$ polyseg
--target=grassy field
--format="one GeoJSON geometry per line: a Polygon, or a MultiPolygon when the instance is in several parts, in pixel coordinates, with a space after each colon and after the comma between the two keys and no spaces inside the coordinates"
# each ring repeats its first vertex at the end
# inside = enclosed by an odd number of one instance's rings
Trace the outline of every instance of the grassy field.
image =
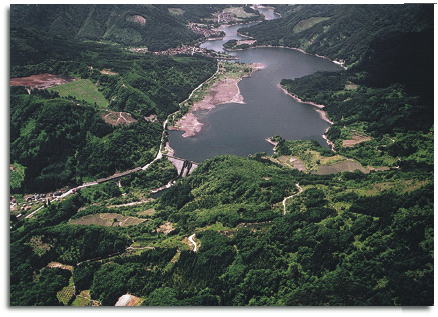
{"type": "Polygon", "coordinates": [[[306,19],[299,22],[293,27],[293,31],[294,33],[298,33],[310,28],[319,23],[327,20],[331,18],[329,17],[313,17],[306,19]]]}
{"type": "Polygon", "coordinates": [[[266,158],[290,168],[296,168],[308,173],[323,175],[333,174],[341,172],[352,172],[358,170],[364,173],[369,173],[371,170],[376,169],[384,170],[389,168],[386,166],[368,166],[363,164],[357,160],[339,154],[331,153],[327,155],[322,152],[318,145],[313,144],[311,141],[301,140],[287,140],[285,146],[289,149],[282,155],[275,154],[266,158]]]}
{"type": "Polygon", "coordinates": [[[89,79],[79,79],[72,82],[50,88],[49,90],[55,91],[59,93],[62,97],[72,96],[79,100],[83,100],[91,104],[97,103],[95,104],[100,108],[105,108],[108,106],[108,102],[103,95],[97,88],[95,84],[89,79]]]}
{"type": "Polygon", "coordinates": [[[186,12],[183,9],[179,8],[168,8],[169,13],[172,15],[179,16],[184,14],[186,12]]]}
{"type": "Polygon", "coordinates": [[[25,172],[25,167],[17,163],[15,163],[10,165],[10,185],[11,189],[16,190],[20,189],[22,184],[24,180],[25,172]]]}
{"type": "Polygon", "coordinates": [[[242,8],[244,7],[230,7],[232,8],[227,8],[222,11],[227,12],[235,15],[237,18],[242,19],[248,18],[251,17],[256,16],[256,14],[247,12],[242,8]]]}
{"type": "Polygon", "coordinates": [[[86,306],[99,306],[99,303],[96,301],[91,299],[90,292],[90,290],[84,290],[79,293],[73,302],[72,302],[71,306],[77,306],[81,307],[86,306]]]}

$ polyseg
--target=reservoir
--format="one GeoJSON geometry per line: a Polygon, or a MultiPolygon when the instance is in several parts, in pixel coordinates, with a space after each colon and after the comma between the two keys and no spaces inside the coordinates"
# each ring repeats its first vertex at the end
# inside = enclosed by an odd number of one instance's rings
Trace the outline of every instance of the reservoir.
{"type": "MultiPolygon", "coordinates": [[[[278,135],[286,139],[309,139],[314,140],[327,147],[326,141],[321,136],[330,124],[321,119],[320,115],[312,106],[298,102],[286,94],[279,88],[279,84],[282,79],[292,79],[302,77],[320,71],[337,71],[342,68],[329,60],[305,54],[295,50],[284,48],[259,47],[229,53],[239,58],[239,62],[264,64],[265,68],[255,72],[249,77],[245,78],[239,82],[239,88],[246,104],[231,103],[219,105],[209,111],[200,111],[195,114],[204,125],[201,131],[194,136],[184,138],[181,131],[169,131],[169,139],[171,147],[175,150],[175,156],[198,162],[220,154],[233,154],[243,156],[260,152],[272,153],[272,145],[264,140],[269,137],[278,135]]],[[[223,40],[205,41],[201,46],[223,52],[223,44],[231,39],[243,39],[236,32],[244,25],[221,26],[226,35],[223,40]]],[[[272,9],[263,9],[268,11],[265,16],[271,19],[276,17],[272,14],[272,9]]]]}

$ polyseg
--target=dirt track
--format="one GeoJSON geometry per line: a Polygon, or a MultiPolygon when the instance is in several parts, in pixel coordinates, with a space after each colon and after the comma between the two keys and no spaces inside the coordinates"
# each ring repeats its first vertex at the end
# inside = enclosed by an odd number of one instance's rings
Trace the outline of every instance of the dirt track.
{"type": "Polygon", "coordinates": [[[128,125],[132,123],[137,122],[137,120],[132,117],[130,113],[125,112],[121,112],[107,111],[109,112],[103,115],[102,114],[102,119],[108,124],[113,125],[111,126],[116,126],[124,124],[128,125]]]}

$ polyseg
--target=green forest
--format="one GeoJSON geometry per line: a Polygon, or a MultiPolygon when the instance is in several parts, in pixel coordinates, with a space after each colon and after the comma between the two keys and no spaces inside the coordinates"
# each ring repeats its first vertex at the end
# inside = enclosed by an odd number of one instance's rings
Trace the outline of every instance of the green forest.
{"type": "Polygon", "coordinates": [[[432,5],[409,4],[405,5],[374,5],[366,4],[353,6],[349,5],[334,5],[323,4],[319,5],[277,5],[276,10],[281,13],[282,18],[263,22],[259,24],[239,31],[241,33],[255,38],[258,45],[270,45],[300,48],[310,53],[326,56],[334,60],[343,60],[348,65],[352,65],[362,60],[372,41],[392,32],[418,32],[424,30],[433,25],[433,14],[432,5]]]}
{"type": "MultiPolygon", "coordinates": [[[[254,37],[259,44],[302,48],[307,52],[345,61],[347,68],[337,72],[320,72],[300,78],[281,80],[281,86],[303,100],[322,104],[333,124],[325,135],[334,145],[334,151],[308,140],[285,140],[278,135],[271,138],[277,144],[273,154],[257,153],[248,156],[222,155],[205,160],[188,177],[180,177],[171,162],[164,156],[148,168],[114,181],[83,188],[65,198],[44,203],[33,217],[26,218],[10,213],[9,302],[11,306],[114,306],[122,295],[132,294],[141,306],[430,306],[434,304],[433,63],[433,13],[431,5],[274,5],[281,18],[238,31],[254,37]],[[316,173],[313,165],[301,171],[287,164],[292,157],[319,166],[328,161],[354,161],[369,171],[316,173]],[[150,191],[166,184],[174,184],[156,194],[150,191]]],[[[26,194],[47,192],[78,185],[147,164],[157,156],[165,121],[193,91],[216,72],[217,60],[200,56],[163,56],[132,52],[131,46],[146,46],[151,50],[160,50],[199,40],[185,25],[189,22],[203,22],[229,5],[12,5],[11,9],[10,78],[47,73],[87,82],[87,93],[101,97],[99,104],[62,85],[55,89],[32,89],[10,86],[10,196],[23,200],[26,194]],[[129,124],[112,124],[105,118],[111,112],[127,113],[133,118],[129,124]]],[[[231,49],[237,42],[228,42],[231,49]]]]}
{"type": "Polygon", "coordinates": [[[22,87],[11,87],[11,118],[10,139],[11,163],[17,163],[26,167],[24,179],[20,187],[24,192],[45,192],[67,185],[73,185],[143,165],[152,160],[158,150],[161,133],[161,122],[147,122],[142,118],[154,114],[162,122],[171,113],[178,110],[178,105],[194,88],[213,74],[216,69],[216,61],[207,58],[154,56],[150,55],[144,56],[126,51],[120,47],[92,42],[77,42],[43,34],[37,35],[33,29],[27,30],[14,29],[11,46],[11,76],[25,76],[37,73],[54,73],[87,79],[95,83],[108,104],[107,110],[130,112],[138,122],[128,125],[112,126],[104,122],[102,115],[104,108],[98,104],[76,99],[70,95],[62,97],[55,91],[35,90],[30,95],[22,87]],[[45,43],[43,53],[36,56],[29,49],[29,45],[39,52],[41,43],[45,43]],[[103,69],[110,69],[114,75],[102,74],[103,69]],[[62,51],[58,51],[56,47],[62,47],[62,51]],[[70,54],[65,57],[64,50],[70,54]]]}

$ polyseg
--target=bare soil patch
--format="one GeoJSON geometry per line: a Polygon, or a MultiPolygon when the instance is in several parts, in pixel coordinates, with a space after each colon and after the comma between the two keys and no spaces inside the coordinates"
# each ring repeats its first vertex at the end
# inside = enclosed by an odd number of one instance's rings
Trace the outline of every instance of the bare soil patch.
{"type": "Polygon", "coordinates": [[[139,201],[136,201],[123,204],[113,205],[108,205],[105,207],[110,208],[118,208],[132,206],[138,205],[145,204],[154,200],[155,199],[150,198],[139,201]]]}
{"type": "Polygon", "coordinates": [[[351,139],[343,140],[342,142],[342,146],[345,147],[352,147],[363,142],[369,141],[373,139],[372,138],[368,136],[354,135],[351,139]]]}
{"type": "Polygon", "coordinates": [[[137,23],[141,25],[145,25],[146,24],[146,20],[143,16],[139,15],[129,15],[131,16],[127,16],[126,19],[127,21],[137,23]]]}
{"type": "Polygon", "coordinates": [[[156,115],[152,114],[146,117],[145,115],[144,119],[149,122],[158,122],[158,117],[156,115]]]}
{"type": "Polygon", "coordinates": [[[42,74],[33,75],[26,77],[19,77],[10,79],[10,86],[23,86],[28,87],[34,89],[44,89],[63,84],[76,80],[74,78],[66,76],[55,75],[53,74],[44,73],[42,74]]]}
{"type": "Polygon", "coordinates": [[[113,126],[124,125],[128,125],[137,122],[137,120],[133,118],[131,114],[126,112],[120,112],[108,111],[105,113],[101,115],[102,119],[108,124],[109,124],[113,126]]]}
{"type": "Polygon", "coordinates": [[[49,268],[59,268],[64,270],[73,271],[73,266],[69,265],[66,265],[59,262],[51,262],[47,264],[48,269],[49,268]]]}
{"type": "Polygon", "coordinates": [[[293,168],[294,168],[300,171],[304,171],[305,169],[305,163],[303,161],[296,157],[291,157],[289,161],[293,168]]]}
{"type": "Polygon", "coordinates": [[[125,294],[120,297],[116,303],[115,306],[137,306],[143,302],[143,299],[133,295],[129,294],[125,294]]]}
{"type": "Polygon", "coordinates": [[[156,232],[161,233],[167,234],[166,235],[175,230],[174,226],[173,228],[173,223],[169,222],[165,222],[165,223],[159,226],[156,230],[156,232]]]}
{"type": "Polygon", "coordinates": [[[189,112],[182,117],[175,125],[176,129],[184,131],[183,137],[188,137],[193,136],[200,132],[203,126],[203,123],[201,123],[193,112],[197,111],[213,109],[216,105],[228,103],[244,103],[242,95],[240,94],[240,90],[238,86],[239,79],[233,78],[226,78],[214,84],[209,90],[208,94],[200,101],[195,103],[189,112]]]}
{"type": "Polygon", "coordinates": [[[246,39],[248,40],[238,40],[236,44],[236,46],[243,45],[251,45],[255,43],[256,41],[257,40],[252,40],[246,39]]]}
{"type": "MultiPolygon", "coordinates": [[[[203,124],[199,121],[194,112],[203,110],[208,111],[221,104],[232,103],[245,103],[238,87],[238,82],[244,77],[250,76],[250,74],[241,74],[241,73],[236,76],[236,74],[232,74],[216,82],[209,88],[207,93],[201,101],[197,101],[190,109],[173,127],[169,127],[170,130],[179,130],[184,131],[182,137],[190,137],[195,135],[201,131],[203,124]]],[[[253,72],[264,68],[265,65],[258,63],[246,64],[251,67],[253,72]]]]}
{"type": "Polygon", "coordinates": [[[109,69],[103,69],[99,71],[101,72],[99,73],[112,76],[117,75],[119,74],[116,72],[114,72],[109,69]]]}
{"type": "Polygon", "coordinates": [[[357,170],[361,171],[363,173],[367,174],[371,171],[370,170],[362,166],[359,162],[351,160],[347,159],[349,160],[346,160],[329,165],[321,165],[315,173],[316,174],[321,175],[325,175],[348,171],[349,172],[353,172],[357,170]]]}

